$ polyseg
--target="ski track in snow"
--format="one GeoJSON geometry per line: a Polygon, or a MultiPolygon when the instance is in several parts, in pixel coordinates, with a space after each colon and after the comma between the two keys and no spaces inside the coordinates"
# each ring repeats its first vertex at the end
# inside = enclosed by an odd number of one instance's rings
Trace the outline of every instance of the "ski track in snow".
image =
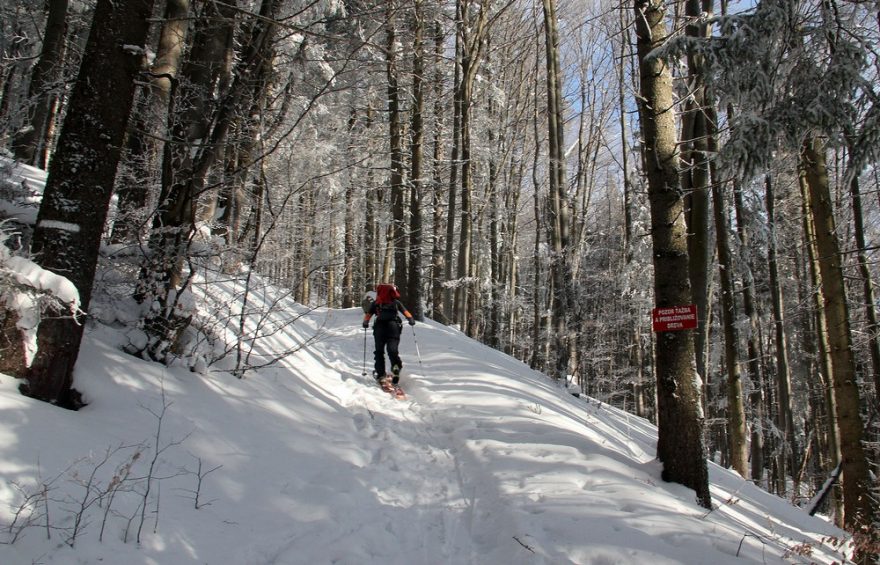
{"type": "MultiPolygon", "coordinates": [[[[364,560],[388,563],[532,563],[621,563],[621,547],[603,542],[623,538],[632,540],[624,551],[631,562],[686,563],[695,559],[689,550],[696,540],[738,562],[737,527],[719,526],[717,536],[676,531],[653,533],[667,512],[676,512],[700,524],[705,512],[692,503],[668,508],[651,496],[658,487],[659,465],[644,448],[656,442],[655,431],[644,421],[597,402],[569,399],[568,404],[558,402],[559,390],[535,372],[535,384],[513,379],[499,386],[498,376],[523,372],[525,366],[467,338],[459,337],[453,355],[438,352],[435,344],[420,344],[432,361],[418,364],[410,334],[402,334],[401,351],[406,364],[401,382],[409,398],[405,401],[395,400],[372,383],[372,335],[366,337],[366,363],[358,359],[369,375],[351,370],[353,359],[340,354],[339,343],[364,339],[360,333],[336,321],[328,324],[327,337],[314,347],[338,371],[348,393],[341,399],[365,441],[360,447],[371,453],[367,468],[373,493],[386,509],[381,523],[364,525],[379,547],[364,547],[364,560]],[[462,359],[469,359],[479,370],[491,370],[491,378],[461,370],[462,359]],[[629,496],[633,479],[644,485],[644,500],[634,500],[629,496]],[[670,550],[661,555],[651,546],[658,540],[670,550]],[[521,455],[517,445],[528,446],[532,457],[521,455]],[[587,514],[580,507],[602,509],[587,514]],[[500,403],[506,408],[500,412],[492,407],[500,403]],[[573,433],[571,420],[580,424],[573,433]],[[402,519],[394,519],[396,507],[402,519]],[[449,370],[443,371],[446,356],[449,370]]],[[[720,513],[727,511],[723,494],[715,494],[720,513]]],[[[431,332],[448,333],[454,331],[436,325],[431,332]]],[[[783,547],[785,542],[761,541],[783,547]]],[[[681,487],[686,501],[691,492],[681,487]]]]}
{"type": "MultiPolygon", "coordinates": [[[[404,401],[393,399],[372,382],[372,377],[351,370],[351,360],[339,355],[337,343],[361,338],[355,330],[329,325],[326,338],[314,346],[338,371],[346,393],[339,398],[364,440],[359,447],[370,455],[366,468],[371,492],[384,509],[376,523],[363,524],[358,535],[377,542],[363,547],[361,556],[314,554],[330,561],[350,562],[355,559],[387,563],[569,563],[572,556],[549,548],[565,545],[560,539],[577,539],[578,531],[589,531],[601,540],[628,534],[611,519],[582,519],[570,505],[573,495],[585,506],[603,508],[609,518],[636,514],[643,509],[618,501],[622,482],[616,473],[628,471],[633,459],[648,467],[637,479],[644,483],[646,491],[656,486],[651,476],[655,469],[652,457],[606,419],[591,418],[590,411],[604,409],[583,404],[564,416],[582,421],[584,437],[595,437],[607,451],[600,457],[573,449],[571,433],[554,427],[551,420],[558,414],[543,413],[543,406],[526,387],[511,385],[509,390],[492,390],[476,376],[451,381],[432,364],[433,370],[415,364],[413,346],[404,332],[401,350],[408,362],[401,382],[409,398],[404,401]],[[491,396],[496,403],[502,394],[511,394],[504,402],[516,404],[517,418],[502,420],[484,399],[491,396]],[[535,460],[523,459],[517,454],[516,443],[546,445],[535,460]],[[566,523],[556,527],[547,518],[556,514],[566,523]],[[523,464],[536,467],[532,477],[522,472],[523,464]]],[[[619,563],[619,553],[603,554],[601,546],[583,553],[584,563],[619,563]]],[[[310,531],[298,536],[290,545],[299,547],[298,540],[321,539],[317,546],[330,547],[339,539],[322,531],[310,531]]],[[[485,358],[485,346],[466,341],[459,357],[485,358]]],[[[636,544],[628,553],[634,561],[657,560],[653,552],[636,544]]],[[[676,548],[688,541],[674,535],[661,535],[662,542],[676,548]]],[[[372,366],[372,337],[367,338],[367,373],[372,366]]],[[[642,536],[641,524],[634,520],[631,533],[642,536]]],[[[536,392],[559,394],[551,384],[536,392]]],[[[678,510],[694,515],[694,509],[685,507],[678,510]]],[[[504,374],[505,366],[491,367],[504,374]]]]}
{"type": "MultiPolygon", "coordinates": [[[[387,511],[378,523],[364,524],[368,537],[377,541],[379,549],[366,547],[362,556],[367,562],[414,563],[461,563],[462,556],[470,556],[468,563],[534,563],[543,561],[512,539],[498,540],[496,531],[519,532],[514,512],[504,504],[494,477],[484,469],[480,457],[490,453],[492,447],[479,437],[479,431],[490,425],[482,419],[467,420],[453,417],[436,389],[443,387],[414,361],[413,345],[403,336],[402,355],[410,360],[400,381],[407,394],[407,400],[395,399],[374,384],[369,374],[372,363],[372,335],[367,342],[367,375],[347,369],[342,357],[333,354],[335,340],[355,340],[354,330],[330,327],[327,338],[315,346],[326,350],[325,357],[335,362],[346,391],[340,398],[341,404],[351,412],[353,424],[361,433],[363,441],[360,447],[372,455],[366,468],[374,495],[387,511]],[[400,509],[400,520],[394,519],[394,508],[400,509]]],[[[334,539],[321,531],[302,533],[303,540],[318,535],[322,540],[318,545],[332,547],[334,539]]],[[[354,556],[337,556],[347,563],[354,556]]]]}

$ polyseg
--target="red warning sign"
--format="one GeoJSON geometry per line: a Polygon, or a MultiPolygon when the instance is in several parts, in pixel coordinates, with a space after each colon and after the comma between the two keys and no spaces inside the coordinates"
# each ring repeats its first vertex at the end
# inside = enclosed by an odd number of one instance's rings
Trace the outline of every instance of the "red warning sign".
{"type": "Polygon", "coordinates": [[[678,306],[663,308],[654,308],[652,311],[652,324],[654,332],[675,331],[693,329],[697,327],[697,309],[695,304],[678,306]]]}

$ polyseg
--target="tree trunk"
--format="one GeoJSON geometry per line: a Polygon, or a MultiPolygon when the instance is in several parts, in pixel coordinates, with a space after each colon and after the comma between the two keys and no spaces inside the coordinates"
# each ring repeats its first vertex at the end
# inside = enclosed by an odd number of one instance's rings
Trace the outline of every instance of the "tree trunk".
{"type": "MultiPolygon", "coordinates": [[[[682,190],[685,194],[686,214],[688,233],[689,274],[693,301],[697,305],[698,326],[694,333],[696,368],[705,385],[709,382],[707,368],[710,303],[709,295],[712,248],[710,237],[710,169],[707,149],[710,124],[706,114],[712,111],[706,98],[703,56],[691,50],[688,54],[689,83],[687,88],[691,90],[682,119],[682,177],[682,190]]],[[[712,0],[685,0],[685,12],[691,23],[686,26],[686,32],[689,37],[706,38],[709,34],[709,28],[700,17],[703,12],[711,15],[713,9],[712,0]]]]}
{"type": "MultiPolygon", "coordinates": [[[[350,177],[345,191],[344,202],[345,210],[344,215],[343,254],[344,258],[342,290],[342,309],[352,308],[356,303],[355,297],[359,294],[355,289],[355,261],[357,250],[357,240],[355,232],[355,200],[356,186],[354,178],[350,177]]],[[[352,109],[348,124],[348,139],[353,140],[357,117],[356,111],[352,109]]],[[[353,148],[350,144],[348,148],[349,153],[353,152],[353,148]]]]}
{"type": "Polygon", "coordinates": [[[867,246],[865,234],[864,220],[858,175],[853,171],[853,177],[850,183],[850,189],[853,211],[854,231],[859,270],[862,281],[862,289],[867,326],[864,330],[867,338],[873,376],[875,403],[880,395],[880,335],[880,325],[876,308],[876,296],[870,268],[866,250],[867,246]]]}
{"type": "Polygon", "coordinates": [[[725,199],[717,182],[712,188],[719,267],[719,275],[721,283],[721,297],[722,323],[724,339],[724,359],[727,375],[728,435],[731,467],[744,477],[749,477],[748,456],[748,441],[738,347],[739,337],[736,325],[737,319],[734,296],[735,290],[733,275],[734,267],[727,227],[729,223],[725,199]]]}
{"type": "Polygon", "coordinates": [[[425,184],[423,177],[424,105],[424,43],[423,39],[424,25],[421,0],[416,0],[413,15],[414,20],[412,98],[411,141],[410,153],[411,157],[410,194],[409,257],[407,283],[407,304],[412,315],[419,320],[423,320],[422,271],[422,198],[425,184]]]}
{"type": "Polygon", "coordinates": [[[457,267],[457,283],[455,289],[453,313],[453,320],[463,331],[467,331],[469,320],[468,302],[471,284],[470,280],[472,256],[472,237],[473,221],[471,205],[473,188],[473,182],[471,154],[471,109],[474,85],[481,61],[481,55],[486,39],[488,16],[488,5],[480,5],[476,21],[472,21],[470,0],[459,0],[457,4],[459,21],[458,33],[461,37],[462,50],[460,59],[461,69],[461,82],[459,86],[461,151],[461,219],[457,267]]]}
{"type": "MultiPolygon", "coordinates": [[[[839,466],[841,458],[839,431],[833,420],[837,411],[835,392],[831,385],[833,371],[830,350],[827,316],[823,304],[821,275],[816,244],[816,230],[811,213],[811,198],[805,175],[800,175],[799,182],[803,204],[803,228],[807,258],[809,266],[809,284],[815,321],[814,329],[819,369],[818,376],[820,381],[818,388],[823,395],[822,400],[827,418],[824,443],[828,446],[824,451],[828,458],[823,470],[827,475],[839,466]]],[[[843,527],[843,510],[841,497],[835,492],[830,513],[839,527],[843,527]]]]}
{"type": "MultiPolygon", "coordinates": [[[[59,141],[59,148],[52,161],[32,242],[32,250],[42,267],[70,279],[79,292],[81,310],[88,311],[100,247],[124,135],[135,92],[135,78],[141,67],[143,52],[121,46],[145,46],[149,27],[148,19],[152,12],[152,0],[98,0],[80,71],[72,92],[68,112],[59,141]],[[95,100],[113,100],[114,104],[95,104],[95,100]]],[[[38,351],[27,374],[28,382],[21,388],[25,395],[74,409],[80,402],[73,388],[73,371],[78,355],[83,332],[84,316],[49,315],[44,318],[38,329],[38,351]]]]}
{"type": "Polygon", "coordinates": [[[468,56],[462,58],[463,76],[461,99],[461,154],[460,221],[456,275],[457,283],[455,287],[453,311],[453,320],[463,331],[467,331],[468,319],[468,314],[466,306],[469,292],[469,278],[471,261],[472,229],[472,216],[471,206],[472,186],[471,167],[470,104],[473,86],[469,79],[471,75],[467,72],[472,64],[468,56]]]}
{"type": "MultiPolygon", "coordinates": [[[[297,244],[298,250],[298,256],[296,276],[294,283],[296,300],[302,305],[310,305],[312,293],[310,276],[312,269],[312,261],[315,236],[315,222],[305,222],[303,232],[300,240],[297,244]]],[[[303,191],[300,197],[300,218],[314,218],[316,209],[314,187],[310,187],[303,191]]]]}
{"type": "MultiPolygon", "coordinates": [[[[403,294],[408,291],[407,246],[403,150],[403,145],[397,64],[396,25],[394,2],[388,2],[386,10],[386,68],[389,132],[390,156],[390,190],[392,218],[388,243],[393,249],[394,268],[393,270],[394,282],[403,294]]],[[[409,305],[409,296],[402,295],[403,302],[409,305]]]]}
{"type": "Polygon", "coordinates": [[[133,241],[139,235],[148,219],[141,217],[149,199],[149,179],[154,179],[161,143],[157,140],[166,139],[169,107],[172,93],[184,53],[190,23],[188,19],[190,0],[167,0],[155,61],[150,69],[149,84],[143,95],[126,143],[128,168],[134,168],[117,189],[118,197],[118,211],[112,234],[112,241],[119,243],[133,241]]]}
{"type": "MultiPolygon", "coordinates": [[[[544,324],[546,317],[542,314],[546,309],[543,298],[546,289],[542,288],[541,282],[543,274],[541,255],[541,248],[543,237],[542,222],[536,220],[533,252],[532,305],[532,322],[531,353],[529,363],[530,367],[541,372],[545,369],[547,357],[546,350],[548,341],[544,324]]],[[[541,184],[539,179],[540,161],[540,143],[538,105],[538,79],[535,75],[534,93],[534,101],[532,121],[535,143],[531,171],[533,194],[533,202],[534,218],[543,218],[540,196],[541,192],[541,184]]]]}
{"type": "Polygon", "coordinates": [[[555,0],[542,0],[544,14],[547,79],[549,159],[548,175],[549,179],[549,234],[552,253],[550,266],[553,285],[551,326],[554,332],[553,338],[555,353],[553,377],[564,380],[569,372],[569,357],[570,337],[568,333],[568,319],[571,297],[571,276],[569,254],[570,217],[566,185],[562,81],[559,59],[559,42],[555,0]]]}
{"type": "Polygon", "coordinates": [[[29,105],[32,104],[29,123],[15,135],[12,143],[13,151],[18,160],[39,167],[43,165],[40,159],[47,141],[47,130],[54,117],[52,110],[53,106],[53,90],[61,87],[60,82],[63,70],[66,42],[68,0],[48,0],[48,13],[40,56],[32,71],[28,92],[29,105]]]}
{"type": "MultiPolygon", "coordinates": [[[[632,235],[633,231],[632,199],[633,189],[629,169],[629,142],[626,124],[627,116],[625,112],[618,112],[621,142],[621,166],[623,178],[623,206],[624,220],[622,245],[625,264],[630,264],[633,257],[632,235]]],[[[626,95],[627,89],[625,67],[624,63],[627,59],[631,40],[625,17],[626,11],[620,9],[620,43],[619,60],[617,65],[618,93],[618,108],[625,108],[626,95]]]]}
{"type": "Polygon", "coordinates": [[[792,455],[795,451],[795,434],[792,410],[791,379],[788,358],[786,333],[784,325],[783,298],[780,278],[778,273],[777,242],[774,193],[770,177],[768,175],[765,182],[769,240],[768,249],[768,262],[770,290],[771,292],[776,352],[777,408],[776,426],[781,432],[783,443],[778,453],[776,466],[778,474],[776,492],[782,496],[785,492],[785,483],[786,469],[793,473],[794,469],[792,455]]]}
{"type": "Polygon", "coordinates": [[[155,301],[159,305],[148,313],[143,325],[149,337],[146,353],[154,360],[165,361],[169,352],[177,350],[179,338],[189,323],[189,315],[179,313],[178,304],[189,282],[184,267],[195,226],[196,204],[205,189],[208,176],[221,154],[227,134],[260,100],[265,90],[273,57],[272,42],[275,27],[271,22],[279,2],[275,0],[264,0],[260,9],[260,18],[255,20],[228,88],[222,89],[223,95],[214,112],[208,107],[211,96],[218,83],[225,82],[230,69],[226,63],[226,56],[230,43],[230,28],[203,21],[204,27],[194,40],[202,55],[192,52],[182,74],[187,78],[175,96],[183,106],[181,119],[172,128],[172,143],[166,143],[163,164],[162,193],[150,240],[151,255],[142,270],[138,299],[155,301]]]}
{"type": "MultiPolygon", "coordinates": [[[[378,226],[376,210],[382,199],[382,191],[377,189],[375,198],[370,192],[374,190],[374,180],[373,167],[368,168],[366,185],[368,189],[365,200],[364,239],[364,267],[366,286],[373,287],[380,282],[379,259],[380,261],[378,226]]],[[[368,105],[366,117],[365,130],[369,130],[372,126],[373,116],[373,108],[368,105]]]]}
{"type": "Polygon", "coordinates": [[[569,206],[565,183],[565,118],[563,113],[562,84],[562,75],[559,69],[559,35],[556,29],[556,0],[543,0],[544,20],[544,41],[547,59],[547,126],[549,146],[549,169],[548,174],[550,182],[549,231],[552,254],[550,262],[550,277],[553,281],[553,294],[551,298],[551,311],[555,353],[553,376],[559,379],[565,379],[568,372],[570,337],[568,333],[568,316],[571,297],[571,283],[569,257],[569,206]]]}
{"type": "Polygon", "coordinates": [[[446,321],[443,308],[444,292],[443,284],[445,239],[444,234],[443,214],[442,171],[441,167],[442,145],[443,115],[442,93],[443,85],[443,71],[440,64],[443,58],[444,44],[444,36],[440,22],[434,22],[433,32],[434,44],[434,64],[436,69],[433,84],[434,103],[433,107],[432,172],[432,205],[433,211],[432,228],[431,299],[431,318],[442,323],[446,321]]]}
{"type": "MultiPolygon", "coordinates": [[[[741,186],[734,180],[734,204],[743,278],[743,310],[749,321],[746,343],[748,377],[751,384],[749,398],[751,409],[751,439],[750,446],[751,478],[757,484],[761,484],[761,480],[764,475],[764,413],[763,376],[759,338],[759,324],[753,267],[752,247],[748,233],[741,186]]],[[[777,355],[786,351],[785,346],[781,351],[777,340],[777,355]]],[[[771,280],[771,293],[776,291],[771,280]]],[[[783,341],[785,335],[783,327],[783,341]]]]}
{"type": "MultiPolygon", "coordinates": [[[[454,253],[456,217],[457,213],[457,190],[461,133],[462,98],[463,92],[462,59],[465,48],[462,34],[456,28],[454,73],[453,88],[453,103],[452,146],[450,156],[450,171],[447,195],[447,210],[445,242],[445,249],[443,261],[444,274],[443,282],[448,284],[444,287],[442,307],[441,311],[435,314],[435,318],[447,324],[452,323],[455,317],[454,306],[454,299],[455,289],[447,285],[453,280],[452,272],[454,253]]],[[[459,26],[465,26],[461,19],[461,0],[456,0],[456,20],[459,26]]]]}
{"type": "Polygon", "coordinates": [[[863,424],[860,412],[860,401],[852,348],[852,338],[842,265],[828,178],[823,145],[818,138],[812,137],[804,142],[801,155],[802,174],[810,193],[811,214],[815,227],[816,246],[822,283],[823,308],[826,314],[832,373],[832,386],[837,404],[835,419],[839,432],[841,457],[844,516],[843,524],[858,536],[873,527],[875,512],[871,491],[872,484],[863,445],[863,424]]]}
{"type": "MultiPolygon", "coordinates": [[[[654,264],[654,287],[656,307],[668,307],[689,304],[692,299],[688,277],[687,230],[683,220],[683,202],[680,194],[671,70],[662,58],[649,56],[656,46],[663,45],[667,37],[664,5],[650,0],[636,0],[634,4],[640,80],[639,112],[641,120],[649,193],[654,264]]],[[[657,454],[663,465],[662,479],[682,484],[695,490],[700,506],[711,508],[706,454],[702,436],[703,428],[699,383],[694,364],[694,344],[691,330],[658,334],[656,343],[655,360],[659,428],[657,454]]]]}

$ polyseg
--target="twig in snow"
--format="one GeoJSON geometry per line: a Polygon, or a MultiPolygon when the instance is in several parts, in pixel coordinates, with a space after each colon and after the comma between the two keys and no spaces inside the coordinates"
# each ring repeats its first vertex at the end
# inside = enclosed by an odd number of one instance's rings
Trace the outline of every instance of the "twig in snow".
{"type": "Polygon", "coordinates": [[[513,536],[513,539],[518,542],[521,546],[532,553],[535,553],[535,551],[532,547],[520,540],[517,536],[513,536]]]}

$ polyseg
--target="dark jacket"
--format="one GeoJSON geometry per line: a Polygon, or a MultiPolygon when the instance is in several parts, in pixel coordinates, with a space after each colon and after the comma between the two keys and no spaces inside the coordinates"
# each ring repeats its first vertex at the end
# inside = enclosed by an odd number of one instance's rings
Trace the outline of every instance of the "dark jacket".
{"type": "Polygon", "coordinates": [[[363,322],[365,328],[373,316],[378,317],[374,323],[374,328],[378,325],[383,325],[392,322],[400,322],[397,312],[402,313],[409,323],[413,324],[414,320],[411,314],[399,300],[394,300],[392,303],[384,305],[393,308],[394,313],[393,318],[386,320],[382,320],[383,305],[375,301],[367,313],[366,311],[363,322]]]}

